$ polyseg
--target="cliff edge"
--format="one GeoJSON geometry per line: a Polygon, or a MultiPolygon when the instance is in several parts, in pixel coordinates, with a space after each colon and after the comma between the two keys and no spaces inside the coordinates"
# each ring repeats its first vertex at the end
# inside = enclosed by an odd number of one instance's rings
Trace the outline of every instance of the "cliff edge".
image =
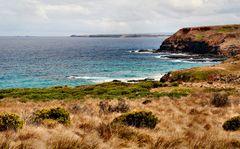
{"type": "Polygon", "coordinates": [[[197,54],[201,54],[215,56],[222,56],[231,57],[240,54],[240,24],[238,25],[232,25],[214,26],[194,27],[181,29],[171,36],[164,41],[157,52],[180,52],[197,54]]]}

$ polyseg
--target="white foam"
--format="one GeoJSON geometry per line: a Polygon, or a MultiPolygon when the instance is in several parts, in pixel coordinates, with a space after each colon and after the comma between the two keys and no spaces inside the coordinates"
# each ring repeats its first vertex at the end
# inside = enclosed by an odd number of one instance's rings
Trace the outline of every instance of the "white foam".
{"type": "Polygon", "coordinates": [[[151,54],[156,50],[152,49],[140,49],[139,50],[129,51],[131,53],[146,54],[151,54]],[[142,50],[147,50],[143,52],[141,52],[139,51],[142,50]]]}
{"type": "Polygon", "coordinates": [[[66,78],[71,80],[75,80],[82,79],[95,81],[100,80],[112,80],[110,78],[106,77],[97,77],[83,76],[79,76],[74,75],[70,76],[67,76],[66,78]]]}
{"type": "Polygon", "coordinates": [[[165,56],[168,56],[166,55],[157,55],[159,56],[154,56],[155,58],[162,59],[171,59],[165,56]]]}
{"type": "Polygon", "coordinates": [[[185,61],[184,60],[180,60],[179,59],[175,60],[170,60],[170,62],[180,63],[185,61]]]}
{"type": "Polygon", "coordinates": [[[99,83],[110,82],[114,80],[118,80],[123,82],[127,82],[133,80],[135,81],[147,79],[159,80],[163,75],[164,74],[157,74],[153,75],[144,77],[139,77],[123,78],[118,78],[102,77],[98,77],[82,76],[78,76],[74,75],[68,76],[65,78],[72,80],[77,80],[82,79],[90,81],[94,83],[99,83]]]}

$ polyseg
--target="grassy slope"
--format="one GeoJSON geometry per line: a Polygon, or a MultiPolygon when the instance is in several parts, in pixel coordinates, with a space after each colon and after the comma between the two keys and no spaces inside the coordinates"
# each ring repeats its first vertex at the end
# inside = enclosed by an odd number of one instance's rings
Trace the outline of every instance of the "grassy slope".
{"type": "MultiPolygon", "coordinates": [[[[191,82],[198,81],[216,81],[220,79],[220,78],[233,77],[239,77],[240,71],[240,56],[237,56],[227,60],[220,64],[211,66],[201,67],[194,68],[172,72],[168,79],[168,81],[172,82],[177,81],[191,82]]],[[[232,84],[234,81],[235,80],[232,80],[232,84]]]]}
{"type": "MultiPolygon", "coordinates": [[[[39,109],[57,107],[62,107],[68,110],[71,116],[71,123],[68,127],[51,121],[47,121],[39,126],[34,125],[30,123],[25,124],[22,130],[15,132],[9,131],[0,133],[0,148],[7,145],[18,148],[24,147],[26,148],[45,149],[47,145],[50,148],[78,148],[75,146],[86,149],[93,148],[99,149],[106,148],[114,149],[123,148],[144,148],[148,149],[171,148],[233,148],[240,147],[239,132],[227,132],[222,129],[223,122],[233,116],[238,115],[240,106],[240,96],[230,96],[231,105],[221,108],[213,107],[210,103],[211,97],[210,90],[206,91],[207,88],[196,87],[187,87],[187,84],[182,84],[178,87],[162,87],[150,89],[154,92],[171,92],[179,89],[192,90],[191,95],[174,100],[168,97],[155,97],[150,104],[142,104],[143,101],[151,98],[146,98],[126,101],[129,106],[131,111],[142,109],[152,111],[158,117],[159,121],[155,129],[141,129],[122,126],[113,128],[108,125],[114,118],[120,115],[120,113],[100,113],[99,100],[89,98],[84,101],[76,100],[65,101],[57,100],[32,102],[34,101],[20,102],[11,98],[3,99],[0,103],[0,112],[16,113],[27,121],[33,112],[39,109]]],[[[119,102],[111,99],[110,104],[115,105],[119,102]]]]}

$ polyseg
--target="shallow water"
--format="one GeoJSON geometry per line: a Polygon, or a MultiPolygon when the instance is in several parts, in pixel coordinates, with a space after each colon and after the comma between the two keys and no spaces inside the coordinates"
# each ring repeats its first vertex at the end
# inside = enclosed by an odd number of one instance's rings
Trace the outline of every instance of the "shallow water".
{"type": "Polygon", "coordinates": [[[73,86],[91,84],[115,80],[127,80],[149,78],[159,79],[161,75],[169,71],[214,64],[210,62],[192,62],[181,59],[176,60],[164,58],[165,53],[160,53],[156,54],[150,53],[129,52],[141,49],[157,49],[165,37],[151,38],[82,38],[60,37],[0,37],[0,88],[18,88],[22,87],[27,88],[58,86],[67,85],[73,86]]]}

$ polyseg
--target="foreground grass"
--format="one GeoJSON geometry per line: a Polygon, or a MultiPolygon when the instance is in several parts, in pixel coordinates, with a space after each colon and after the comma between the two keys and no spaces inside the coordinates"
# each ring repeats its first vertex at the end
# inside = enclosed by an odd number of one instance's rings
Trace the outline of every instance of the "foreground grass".
{"type": "Polygon", "coordinates": [[[19,99],[23,101],[31,100],[38,101],[47,101],[56,99],[59,100],[67,100],[76,99],[83,100],[90,97],[90,98],[111,99],[120,99],[124,98],[133,99],[145,97],[162,97],[166,96],[174,98],[179,98],[183,96],[187,96],[189,94],[188,90],[174,90],[170,92],[151,92],[150,89],[165,86],[174,86],[178,85],[173,83],[171,84],[164,84],[157,81],[146,81],[137,83],[133,84],[131,83],[117,82],[113,82],[105,83],[94,85],[74,87],[58,87],[46,88],[12,89],[0,89],[0,98],[15,98],[19,99]]]}
{"type": "MultiPolygon", "coordinates": [[[[19,149],[25,148],[28,149],[73,149],[77,148],[84,149],[106,149],[104,148],[115,149],[128,148],[132,149],[143,148],[147,149],[194,148],[204,149],[235,148],[240,148],[239,131],[233,132],[223,131],[222,124],[233,116],[239,115],[239,110],[240,106],[239,97],[230,97],[231,104],[225,107],[217,108],[210,104],[211,96],[207,93],[198,92],[200,93],[190,95],[179,100],[174,100],[168,97],[162,97],[158,100],[154,100],[147,104],[143,104],[144,99],[126,100],[130,111],[137,111],[141,109],[152,112],[157,117],[159,121],[154,129],[140,128],[125,126],[118,126],[114,127],[109,124],[122,113],[112,112],[102,113],[99,104],[100,101],[90,98],[84,101],[75,100],[67,101],[56,100],[35,102],[31,101],[24,102],[8,99],[0,101],[0,113],[16,113],[27,122],[22,129],[15,131],[5,131],[0,133],[0,148],[19,149]],[[61,107],[69,111],[71,121],[70,125],[65,125],[52,121],[45,121],[39,125],[34,124],[29,122],[30,117],[35,110],[54,108],[61,107]]],[[[159,89],[175,90],[180,87],[164,87],[159,89]]],[[[109,104],[114,105],[118,104],[118,100],[111,100],[109,104]]]]}

